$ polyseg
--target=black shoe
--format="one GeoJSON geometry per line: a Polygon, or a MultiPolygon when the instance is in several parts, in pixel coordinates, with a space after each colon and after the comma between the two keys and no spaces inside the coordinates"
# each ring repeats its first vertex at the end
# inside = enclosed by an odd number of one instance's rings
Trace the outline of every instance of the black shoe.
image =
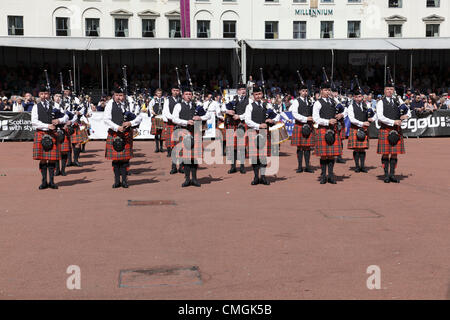
{"type": "Polygon", "coordinates": [[[361,167],[363,168],[360,168],[361,172],[366,173],[368,173],[368,171],[365,167],[361,167]]]}
{"type": "Polygon", "coordinates": [[[170,170],[170,175],[176,174],[178,171],[176,168],[172,168],[171,172],[170,170]]]}
{"type": "Polygon", "coordinates": [[[296,173],[302,173],[304,171],[302,167],[299,167],[296,171],[296,173]]]}
{"type": "Polygon", "coordinates": [[[229,169],[231,170],[228,170],[228,174],[232,174],[237,172],[236,168],[237,167],[233,166],[229,169]]]}
{"type": "Polygon", "coordinates": [[[327,179],[326,176],[321,176],[320,180],[320,184],[326,184],[327,183],[327,179]]]}
{"type": "Polygon", "coordinates": [[[390,183],[390,178],[389,177],[385,177],[384,179],[384,183],[390,183]]]}
{"type": "Polygon", "coordinates": [[[159,153],[160,151],[160,149],[155,149],[155,153],[159,153]]]}
{"type": "Polygon", "coordinates": [[[336,159],[337,164],[338,163],[342,163],[340,164],[346,163],[345,160],[339,157],[339,158],[336,159]]]}
{"type": "Polygon", "coordinates": [[[390,176],[389,178],[390,182],[396,183],[400,183],[400,181],[396,178],[394,177],[396,176],[390,176]]]}
{"type": "Polygon", "coordinates": [[[61,176],[67,176],[66,172],[65,171],[61,171],[61,176]]]}
{"type": "Polygon", "coordinates": [[[259,183],[259,179],[255,177],[251,183],[251,185],[258,185],[259,183]]]}
{"type": "Polygon", "coordinates": [[[114,189],[122,187],[121,186],[121,184],[120,183],[116,183],[112,185],[113,190],[114,189]]]}
{"type": "Polygon", "coordinates": [[[193,186],[197,187],[201,187],[201,185],[198,181],[193,179],[190,184],[193,186]]]}
{"type": "Polygon", "coordinates": [[[179,173],[184,174],[185,172],[183,167],[180,167],[178,170],[179,173]]]}
{"type": "Polygon", "coordinates": [[[54,189],[58,189],[58,186],[55,184],[51,182],[48,184],[48,186],[49,188],[54,189]]]}
{"type": "Polygon", "coordinates": [[[123,188],[129,188],[129,186],[127,182],[128,181],[123,181],[121,185],[122,185],[123,188]]]}
{"type": "Polygon", "coordinates": [[[66,166],[69,167],[74,166],[73,162],[68,162],[66,166]]]}
{"type": "Polygon", "coordinates": [[[244,166],[240,166],[240,169],[239,170],[241,174],[245,174],[246,173],[245,168],[244,166]]]}
{"type": "Polygon", "coordinates": [[[182,185],[182,187],[187,187],[191,185],[191,181],[189,180],[185,180],[185,181],[182,185]]]}
{"type": "Polygon", "coordinates": [[[48,188],[48,184],[47,183],[43,183],[39,186],[39,190],[43,190],[48,188]]]}
{"type": "Polygon", "coordinates": [[[361,168],[360,167],[356,167],[355,170],[356,173],[360,173],[361,172],[361,168]]]}
{"type": "Polygon", "coordinates": [[[259,180],[260,184],[266,185],[270,185],[270,182],[267,180],[265,176],[262,176],[259,180]]]}
{"type": "Polygon", "coordinates": [[[55,176],[60,176],[61,175],[61,171],[57,170],[56,172],[55,170],[55,176]]]}
{"type": "Polygon", "coordinates": [[[314,172],[310,167],[306,167],[304,171],[308,173],[314,173],[314,172]]]}
{"type": "Polygon", "coordinates": [[[330,176],[330,178],[329,176],[327,180],[328,182],[328,183],[332,184],[336,184],[335,178],[330,176]]]}
{"type": "Polygon", "coordinates": [[[73,165],[74,166],[78,167],[82,167],[82,165],[78,162],[74,162],[73,165]]]}

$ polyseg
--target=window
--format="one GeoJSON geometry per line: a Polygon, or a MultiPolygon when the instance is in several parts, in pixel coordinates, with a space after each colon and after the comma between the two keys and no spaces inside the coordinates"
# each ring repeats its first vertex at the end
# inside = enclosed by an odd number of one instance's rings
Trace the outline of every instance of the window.
{"type": "Polygon", "coordinates": [[[426,3],[426,7],[432,7],[436,8],[440,7],[440,0],[427,0],[426,3]]]}
{"type": "Polygon", "coordinates": [[[85,23],[86,21],[86,25],[85,32],[86,36],[91,37],[98,37],[100,34],[100,19],[96,18],[86,18],[85,23]]]}
{"type": "Polygon", "coordinates": [[[334,22],[332,21],[321,21],[321,38],[333,38],[333,32],[334,22]]]}
{"type": "Polygon", "coordinates": [[[155,37],[155,19],[142,19],[142,37],[155,37]]]}
{"type": "Polygon", "coordinates": [[[69,18],[63,17],[57,17],[56,20],[56,36],[70,36],[69,23],[69,18]]]}
{"type": "Polygon", "coordinates": [[[128,19],[116,18],[115,21],[115,36],[118,37],[127,37],[129,36],[128,19]]]}
{"type": "Polygon", "coordinates": [[[427,24],[426,27],[426,37],[439,37],[439,33],[440,25],[438,24],[427,24]]]}
{"type": "Polygon", "coordinates": [[[348,3],[361,3],[361,0],[348,0],[348,3]]]}
{"type": "Polygon", "coordinates": [[[321,3],[332,3],[335,1],[333,0],[321,0],[321,3]]]}
{"type": "Polygon", "coordinates": [[[347,37],[350,38],[360,38],[360,25],[361,25],[360,21],[348,21],[348,33],[347,37]]]}
{"type": "Polygon", "coordinates": [[[173,20],[169,20],[169,37],[172,38],[181,38],[181,25],[180,20],[176,20],[172,19],[173,20]]]}
{"type": "Polygon", "coordinates": [[[279,0],[265,0],[265,2],[269,2],[270,4],[270,2],[275,3],[279,2],[279,0]]]}
{"type": "Polygon", "coordinates": [[[297,3],[306,3],[306,0],[295,0],[292,2],[297,3]]]}
{"type": "Polygon", "coordinates": [[[223,24],[223,38],[236,38],[236,21],[224,21],[223,24]]]}
{"type": "Polygon", "coordinates": [[[23,23],[23,16],[8,16],[8,35],[13,35],[15,36],[24,34],[23,23]]]}
{"type": "Polygon", "coordinates": [[[389,37],[402,37],[402,25],[398,25],[393,24],[389,25],[389,37]]]}
{"type": "Polygon", "coordinates": [[[387,0],[389,1],[388,3],[388,7],[391,8],[402,8],[402,0],[387,0]]]}
{"type": "Polygon", "coordinates": [[[198,20],[197,23],[197,38],[210,38],[210,21],[208,20],[198,20]]]}
{"type": "Polygon", "coordinates": [[[276,21],[266,21],[265,24],[265,39],[278,39],[278,22],[276,21]]]}
{"type": "Polygon", "coordinates": [[[296,39],[305,39],[306,37],[306,21],[294,21],[293,24],[293,38],[296,39]]]}

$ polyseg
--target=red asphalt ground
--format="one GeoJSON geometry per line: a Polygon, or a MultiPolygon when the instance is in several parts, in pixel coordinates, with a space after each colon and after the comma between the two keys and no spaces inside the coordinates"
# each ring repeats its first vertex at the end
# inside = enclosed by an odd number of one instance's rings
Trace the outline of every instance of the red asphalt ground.
{"type": "MultiPolygon", "coordinates": [[[[168,175],[170,164],[165,154],[154,154],[154,141],[136,142],[129,189],[112,189],[113,176],[110,162],[104,159],[104,142],[90,142],[81,157],[82,168],[68,168],[68,176],[55,178],[60,189],[39,191],[40,177],[37,162],[32,160],[32,142],[0,142],[0,299],[357,299],[450,299],[450,211],[449,207],[450,175],[450,138],[435,139],[409,139],[406,143],[407,155],[400,157],[397,173],[403,178],[400,184],[384,184],[377,176],[382,175],[380,159],[376,153],[376,140],[372,140],[367,162],[370,171],[366,174],[350,171],[354,161],[336,165],[337,186],[318,184],[319,169],[313,174],[296,174],[295,149],[287,143],[282,145],[281,169],[270,186],[250,186],[253,173],[227,175],[228,165],[203,166],[199,172],[203,187],[182,189],[183,175],[168,175]],[[167,275],[132,277],[126,279],[134,288],[119,287],[119,270],[132,269],[146,269],[172,266],[198,266],[201,280],[167,275]],[[81,290],[66,289],[67,268],[70,264],[81,267],[81,290]],[[368,290],[366,268],[377,264],[381,270],[381,290],[368,290]],[[177,205],[165,206],[127,206],[128,200],[173,200],[177,205]],[[156,285],[170,280],[172,284],[167,286],[156,285]]],[[[343,157],[350,160],[352,152],[346,149],[343,157]]],[[[318,166],[318,159],[313,157],[313,166],[318,166]]]]}

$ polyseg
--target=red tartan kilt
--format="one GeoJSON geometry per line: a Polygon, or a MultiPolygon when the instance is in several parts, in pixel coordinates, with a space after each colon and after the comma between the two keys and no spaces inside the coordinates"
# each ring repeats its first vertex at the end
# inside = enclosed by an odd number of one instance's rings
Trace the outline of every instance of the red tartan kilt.
{"type": "Polygon", "coordinates": [[[203,158],[203,140],[202,133],[195,135],[194,142],[194,147],[186,146],[184,143],[184,137],[192,134],[186,129],[180,129],[179,139],[176,139],[176,148],[177,146],[176,153],[179,150],[178,156],[184,161],[186,160],[190,160],[194,159],[198,161],[203,158]]]}
{"type": "Polygon", "coordinates": [[[405,149],[404,140],[401,129],[397,131],[399,132],[400,138],[397,144],[398,145],[392,146],[390,145],[388,140],[388,136],[390,131],[395,130],[392,128],[381,127],[378,133],[378,142],[377,153],[386,155],[387,154],[404,154],[406,153],[405,149]]]}
{"type": "Polygon", "coordinates": [[[357,138],[357,136],[358,128],[352,126],[350,129],[348,141],[348,149],[369,149],[369,134],[367,129],[366,131],[366,136],[365,140],[361,142],[357,138]]]}
{"type": "Polygon", "coordinates": [[[325,139],[325,135],[328,128],[326,127],[320,127],[316,130],[315,141],[315,155],[321,157],[326,157],[337,156],[342,155],[342,150],[340,134],[335,134],[336,138],[334,144],[330,146],[326,143],[325,139]]]}
{"type": "Polygon", "coordinates": [[[271,136],[269,130],[265,131],[267,132],[267,137],[265,145],[259,149],[258,148],[257,142],[257,138],[256,138],[259,131],[257,132],[258,131],[252,129],[247,131],[248,143],[249,149],[249,158],[256,158],[261,157],[259,158],[270,157],[271,155],[271,136]]]}
{"type": "Polygon", "coordinates": [[[340,138],[341,140],[345,140],[346,138],[346,129],[345,125],[343,125],[342,130],[340,132],[340,138]]]}
{"type": "Polygon", "coordinates": [[[65,134],[65,138],[63,143],[60,146],[60,150],[63,154],[64,153],[70,152],[71,148],[71,138],[68,133],[68,130],[64,129],[65,134]]]}
{"type": "Polygon", "coordinates": [[[34,135],[33,150],[33,160],[46,160],[55,161],[60,160],[60,144],[57,143],[56,136],[55,132],[48,132],[40,130],[36,130],[34,135]],[[41,143],[43,136],[49,134],[52,138],[53,143],[53,147],[50,151],[46,152],[44,150],[41,143]]]}
{"type": "Polygon", "coordinates": [[[175,126],[176,125],[171,122],[173,121],[168,121],[170,122],[164,122],[164,127],[162,135],[162,139],[165,140],[165,144],[167,148],[174,148],[176,144],[176,142],[172,140],[172,135],[174,131],[175,126]]]}
{"type": "Polygon", "coordinates": [[[106,159],[116,161],[125,160],[129,160],[133,158],[133,153],[132,144],[133,140],[132,131],[127,130],[126,132],[122,133],[115,132],[109,129],[106,142],[106,146],[105,155],[106,159]],[[114,138],[119,135],[120,135],[124,138],[125,142],[125,147],[122,152],[118,152],[113,148],[113,144],[114,138]]]}
{"type": "Polygon", "coordinates": [[[86,137],[85,136],[80,129],[79,125],[75,125],[73,126],[74,132],[71,136],[71,142],[72,144],[76,144],[84,142],[86,137]]]}
{"type": "MultiPolygon", "coordinates": [[[[237,133],[237,129],[240,122],[232,121],[230,124],[226,125],[226,132],[224,136],[227,142],[232,140],[232,143],[227,143],[227,147],[232,147],[233,145],[234,149],[241,148],[245,148],[249,146],[249,144],[248,137],[246,133],[243,137],[238,137],[237,133]]],[[[245,132],[247,133],[248,131],[248,126],[243,121],[242,123],[244,124],[245,132]]]]}
{"type": "Polygon", "coordinates": [[[314,139],[315,134],[315,130],[312,123],[310,123],[312,130],[311,134],[308,138],[304,138],[302,134],[302,130],[303,126],[302,124],[296,123],[291,137],[291,145],[295,146],[304,147],[314,147],[315,145],[315,137],[314,139]]]}
{"type": "MultiPolygon", "coordinates": [[[[162,140],[166,139],[165,138],[164,131],[164,129],[157,129],[156,126],[156,122],[155,117],[152,117],[151,120],[151,135],[161,135],[162,140]]],[[[165,126],[166,122],[165,124],[164,122],[164,128],[165,126]]]]}

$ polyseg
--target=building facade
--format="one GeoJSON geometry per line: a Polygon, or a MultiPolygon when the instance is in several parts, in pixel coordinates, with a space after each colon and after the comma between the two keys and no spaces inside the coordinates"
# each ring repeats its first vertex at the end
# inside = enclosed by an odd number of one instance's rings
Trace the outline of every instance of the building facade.
{"type": "Polygon", "coordinates": [[[180,11],[180,5],[184,0],[44,0],[37,1],[20,0],[0,0],[2,9],[0,13],[0,36],[92,37],[169,38],[181,37],[182,24],[190,28],[190,37],[197,38],[276,39],[366,38],[411,37],[450,37],[450,5],[448,0],[209,0],[189,0],[190,9],[187,15],[180,11]]]}

